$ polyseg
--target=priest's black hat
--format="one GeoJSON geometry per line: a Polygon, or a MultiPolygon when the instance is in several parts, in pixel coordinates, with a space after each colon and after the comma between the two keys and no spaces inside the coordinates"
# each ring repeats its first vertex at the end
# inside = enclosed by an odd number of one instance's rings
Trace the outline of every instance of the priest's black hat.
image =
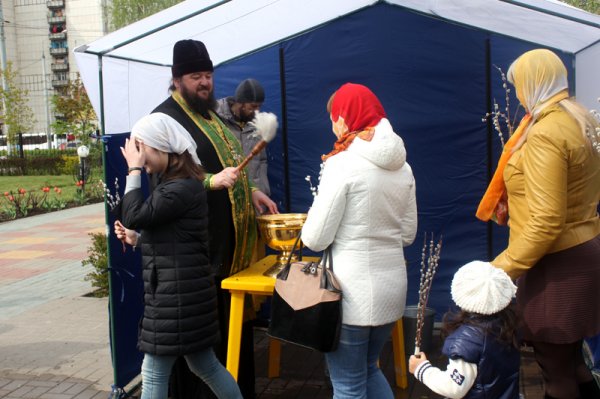
{"type": "Polygon", "coordinates": [[[176,42],[173,49],[173,54],[172,77],[177,78],[189,73],[200,72],[213,72],[213,65],[205,45],[200,41],[188,39],[176,42]]]}

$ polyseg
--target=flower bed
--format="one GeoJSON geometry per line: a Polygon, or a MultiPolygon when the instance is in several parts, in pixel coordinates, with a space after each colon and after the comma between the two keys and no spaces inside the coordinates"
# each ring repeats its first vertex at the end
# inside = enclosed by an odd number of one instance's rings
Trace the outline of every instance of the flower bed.
{"type": "Polygon", "coordinates": [[[104,188],[101,181],[83,184],[82,180],[74,183],[75,189],[71,187],[67,188],[45,184],[39,189],[28,190],[22,187],[4,191],[0,200],[0,222],[11,220],[64,209],[103,201],[104,188]],[[66,191],[67,195],[63,192],[66,191]]]}

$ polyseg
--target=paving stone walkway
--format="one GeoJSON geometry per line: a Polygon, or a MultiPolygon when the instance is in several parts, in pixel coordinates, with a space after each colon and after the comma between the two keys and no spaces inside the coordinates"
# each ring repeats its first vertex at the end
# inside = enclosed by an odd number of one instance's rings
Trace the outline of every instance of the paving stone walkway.
{"type": "Polygon", "coordinates": [[[104,204],[95,204],[76,208],[0,223],[0,398],[12,399],[31,398],[54,399],[71,399],[108,398],[113,379],[109,347],[107,299],[83,296],[94,290],[85,278],[91,267],[83,267],[81,261],[87,257],[87,249],[91,242],[90,233],[105,231],[104,204]]]}
{"type": "MultiPolygon", "coordinates": [[[[103,204],[96,204],[8,222],[0,223],[0,399],[104,399],[110,396],[113,377],[109,346],[108,299],[84,296],[93,291],[90,282],[84,279],[92,267],[82,267],[81,260],[87,258],[87,249],[91,242],[90,233],[106,231],[103,204]]],[[[332,392],[324,371],[323,354],[283,344],[280,378],[267,378],[268,339],[263,329],[257,329],[255,336],[256,375],[257,398],[262,399],[280,398],[311,399],[331,398],[332,392]]],[[[543,399],[543,390],[539,371],[531,353],[523,352],[521,375],[521,391],[527,399],[543,399]]],[[[396,399],[419,398],[440,398],[411,377],[409,390],[394,389],[396,399]]],[[[380,363],[385,375],[392,383],[394,370],[390,347],[386,347],[380,363]]],[[[440,357],[431,352],[432,359],[440,357]]]]}

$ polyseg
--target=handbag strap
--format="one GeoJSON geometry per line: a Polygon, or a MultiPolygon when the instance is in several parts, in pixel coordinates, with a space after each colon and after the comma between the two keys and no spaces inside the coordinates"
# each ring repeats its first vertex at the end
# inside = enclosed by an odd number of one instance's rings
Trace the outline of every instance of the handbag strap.
{"type": "MultiPolygon", "coordinates": [[[[330,244],[324,251],[321,259],[319,263],[322,269],[320,280],[320,287],[333,292],[342,292],[335,288],[331,283],[327,269],[333,274],[333,258],[330,244]]],[[[276,278],[282,280],[287,280],[291,266],[291,262],[292,254],[295,252],[301,237],[301,232],[296,239],[285,264],[284,268],[277,274],[276,278]]],[[[300,260],[302,260],[301,253],[300,255],[300,260]]]]}
{"type": "Polygon", "coordinates": [[[329,270],[333,276],[333,258],[332,254],[331,245],[324,250],[323,256],[320,263],[322,269],[320,281],[320,286],[322,289],[326,289],[333,292],[341,292],[331,284],[329,270]]]}
{"type": "MultiPolygon", "coordinates": [[[[277,274],[276,278],[279,279],[283,280],[287,280],[288,275],[291,267],[291,262],[292,254],[295,252],[300,240],[301,235],[301,231],[297,237],[291,250],[287,258],[286,263],[283,269],[277,274]]],[[[302,259],[302,253],[300,252],[299,257],[300,262],[302,259]]]]}
{"type": "Polygon", "coordinates": [[[332,254],[331,245],[330,245],[323,251],[323,255],[320,262],[320,265],[325,269],[327,268],[333,272],[333,258],[332,254]]]}
{"type": "Polygon", "coordinates": [[[301,232],[300,232],[297,237],[289,254],[286,262],[286,266],[291,264],[291,259],[294,252],[298,251],[299,253],[299,259],[301,262],[302,258],[302,254],[301,250],[302,246],[301,246],[297,249],[301,236],[301,232]]]}

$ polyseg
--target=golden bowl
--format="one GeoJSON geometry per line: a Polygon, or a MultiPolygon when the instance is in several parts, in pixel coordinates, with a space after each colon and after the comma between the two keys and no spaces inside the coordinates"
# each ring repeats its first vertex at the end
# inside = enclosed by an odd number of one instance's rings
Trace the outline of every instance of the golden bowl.
{"type": "MultiPolygon", "coordinates": [[[[292,261],[298,260],[295,254],[290,254],[297,238],[307,217],[307,213],[284,213],[282,214],[274,214],[257,216],[257,220],[260,233],[267,246],[275,250],[280,251],[275,264],[263,274],[267,276],[275,277],[279,271],[283,268],[290,256],[292,261]]],[[[301,248],[302,243],[300,242],[297,248],[301,248]]]]}

